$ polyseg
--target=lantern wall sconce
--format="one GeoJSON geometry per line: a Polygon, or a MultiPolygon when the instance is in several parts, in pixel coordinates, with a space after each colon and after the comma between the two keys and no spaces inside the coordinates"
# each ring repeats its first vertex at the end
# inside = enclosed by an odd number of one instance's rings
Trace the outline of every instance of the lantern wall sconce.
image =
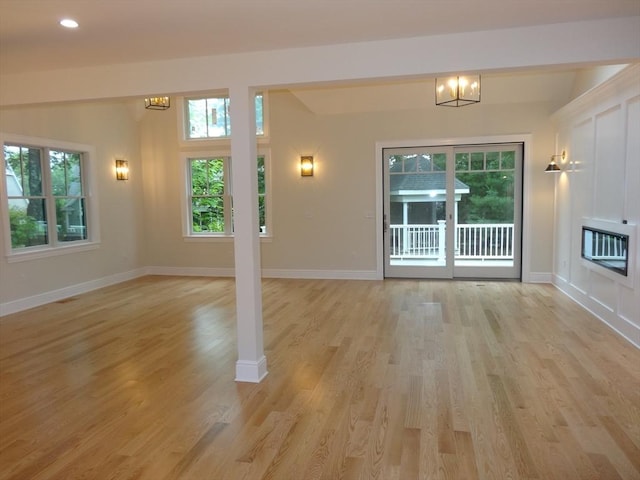
{"type": "Polygon", "coordinates": [[[129,180],[129,173],[128,160],[115,159],[115,164],[116,180],[129,180]]]}
{"type": "Polygon", "coordinates": [[[145,98],[145,108],[155,110],[165,110],[170,108],[170,97],[166,96],[160,97],[151,97],[145,98]]]}
{"type": "Polygon", "coordinates": [[[436,78],[435,86],[436,104],[442,106],[458,107],[472,104],[480,102],[480,75],[460,75],[444,78],[436,78]]]}
{"type": "Polygon", "coordinates": [[[566,151],[563,150],[561,154],[555,154],[551,156],[550,162],[547,167],[546,166],[545,172],[550,172],[554,173],[562,171],[561,170],[561,169],[556,163],[555,159],[559,157],[564,161],[566,158],[566,151]]]}
{"type": "Polygon", "coordinates": [[[314,176],[314,160],[313,156],[300,156],[300,172],[301,176],[314,176]]]}

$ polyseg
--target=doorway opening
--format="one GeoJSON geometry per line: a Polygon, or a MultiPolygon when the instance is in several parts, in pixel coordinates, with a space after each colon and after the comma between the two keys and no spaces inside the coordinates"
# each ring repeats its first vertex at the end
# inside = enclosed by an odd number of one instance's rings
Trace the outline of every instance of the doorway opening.
{"type": "Polygon", "coordinates": [[[522,234],[523,142],[501,143],[419,146],[382,148],[384,277],[431,278],[484,278],[521,279],[522,234]]]}

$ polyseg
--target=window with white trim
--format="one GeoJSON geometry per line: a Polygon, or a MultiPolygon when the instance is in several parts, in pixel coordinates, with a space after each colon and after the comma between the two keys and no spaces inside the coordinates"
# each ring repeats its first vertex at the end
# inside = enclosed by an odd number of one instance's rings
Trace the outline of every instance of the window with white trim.
{"type": "MultiPolygon", "coordinates": [[[[217,95],[213,96],[185,98],[183,103],[184,107],[184,131],[186,140],[211,139],[228,139],[231,135],[230,110],[230,103],[228,95],[217,95]]],[[[263,93],[257,93],[255,97],[256,131],[257,136],[264,136],[264,97],[263,93]]]]}
{"type": "MultiPolygon", "coordinates": [[[[231,179],[231,157],[227,155],[203,155],[199,154],[195,156],[187,156],[188,195],[187,232],[188,236],[233,236],[233,201],[231,179]]],[[[267,187],[267,154],[261,153],[257,158],[258,193],[259,229],[261,235],[266,236],[269,231],[269,225],[267,187]]]]}
{"type": "Polygon", "coordinates": [[[90,227],[89,216],[88,176],[86,172],[88,152],[73,148],[75,145],[39,145],[36,138],[33,143],[9,141],[3,142],[3,149],[5,162],[3,201],[6,205],[4,222],[8,222],[8,255],[64,249],[74,245],[86,245],[93,237],[90,227]]]}

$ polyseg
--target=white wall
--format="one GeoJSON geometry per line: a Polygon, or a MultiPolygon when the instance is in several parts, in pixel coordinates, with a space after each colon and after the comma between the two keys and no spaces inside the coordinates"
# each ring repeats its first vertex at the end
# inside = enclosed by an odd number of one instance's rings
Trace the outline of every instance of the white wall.
{"type": "MultiPolygon", "coordinates": [[[[376,271],[376,233],[380,226],[375,224],[376,200],[376,142],[518,134],[532,134],[532,157],[524,160],[531,165],[531,229],[542,239],[552,239],[553,179],[543,172],[554,145],[554,133],[549,118],[552,109],[548,103],[520,104],[480,104],[458,109],[431,106],[413,110],[394,110],[333,115],[318,115],[311,112],[293,95],[284,89],[269,92],[271,166],[270,170],[273,219],[273,238],[262,242],[262,265],[265,276],[310,276],[348,278],[373,278],[376,271]],[[315,157],[316,171],[313,178],[302,178],[299,173],[299,157],[310,153],[315,157]]],[[[144,262],[159,273],[231,274],[233,270],[233,243],[220,241],[196,242],[183,239],[181,227],[180,196],[183,190],[176,111],[148,112],[141,121],[141,144],[145,189],[146,244],[144,262]]],[[[548,243],[535,241],[527,270],[551,279],[552,251],[548,243]]]]}
{"type": "Polygon", "coordinates": [[[91,145],[96,148],[95,160],[101,243],[97,249],[71,254],[11,263],[4,257],[4,225],[0,224],[0,285],[0,313],[4,314],[82,291],[86,283],[95,287],[109,282],[120,281],[141,266],[140,253],[142,206],[142,181],[139,169],[140,159],[135,111],[128,104],[121,102],[90,102],[86,103],[10,108],[0,110],[0,132],[91,145]],[[129,161],[131,172],[129,182],[115,181],[115,158],[124,158],[129,161]]]}
{"type": "MultiPolygon", "coordinates": [[[[461,109],[436,108],[327,115],[315,115],[286,89],[270,92],[271,187],[274,237],[262,244],[262,265],[266,275],[372,278],[376,271],[376,185],[375,142],[385,141],[532,133],[533,157],[525,161],[534,163],[532,183],[534,204],[532,225],[549,239],[552,226],[548,212],[551,207],[553,181],[541,173],[553,144],[553,132],[548,121],[551,105],[544,103],[513,105],[478,105],[461,109]],[[300,178],[298,167],[300,154],[313,154],[317,160],[314,178],[300,178]]],[[[0,131],[94,145],[97,153],[97,172],[102,242],[98,250],[9,264],[3,256],[0,271],[0,307],[5,314],[143,273],[233,274],[233,242],[191,242],[182,238],[182,181],[177,110],[140,112],[137,105],[103,101],[23,107],[4,107],[1,112],[0,131]],[[115,157],[124,157],[130,161],[130,181],[116,182],[113,170],[115,157]]],[[[531,271],[549,275],[552,260],[549,248],[537,242],[531,258],[531,271]]]]}
{"type": "Polygon", "coordinates": [[[563,166],[564,171],[556,178],[556,201],[554,283],[563,290],[633,342],[640,347],[640,263],[637,258],[640,247],[640,160],[640,65],[633,65],[567,105],[554,116],[558,130],[558,151],[566,149],[568,157],[563,166]],[[628,278],[597,269],[580,258],[581,239],[580,234],[585,218],[609,223],[612,230],[619,229],[624,219],[636,228],[629,247],[632,261],[628,278]]]}

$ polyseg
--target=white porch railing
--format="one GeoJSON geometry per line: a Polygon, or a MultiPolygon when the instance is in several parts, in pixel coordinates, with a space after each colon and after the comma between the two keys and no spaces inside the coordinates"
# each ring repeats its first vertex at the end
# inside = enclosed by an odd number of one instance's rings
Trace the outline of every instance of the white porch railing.
{"type": "Polygon", "coordinates": [[[585,242],[585,256],[590,259],[597,260],[625,260],[627,255],[626,248],[626,240],[622,237],[603,232],[594,231],[592,231],[593,238],[591,242],[585,242]]]}
{"type": "MultiPolygon", "coordinates": [[[[514,235],[514,224],[457,224],[455,235],[455,258],[462,259],[513,259],[514,235]]],[[[445,220],[440,220],[438,224],[424,225],[390,225],[390,258],[420,258],[444,260],[445,248],[445,220]]]]}

